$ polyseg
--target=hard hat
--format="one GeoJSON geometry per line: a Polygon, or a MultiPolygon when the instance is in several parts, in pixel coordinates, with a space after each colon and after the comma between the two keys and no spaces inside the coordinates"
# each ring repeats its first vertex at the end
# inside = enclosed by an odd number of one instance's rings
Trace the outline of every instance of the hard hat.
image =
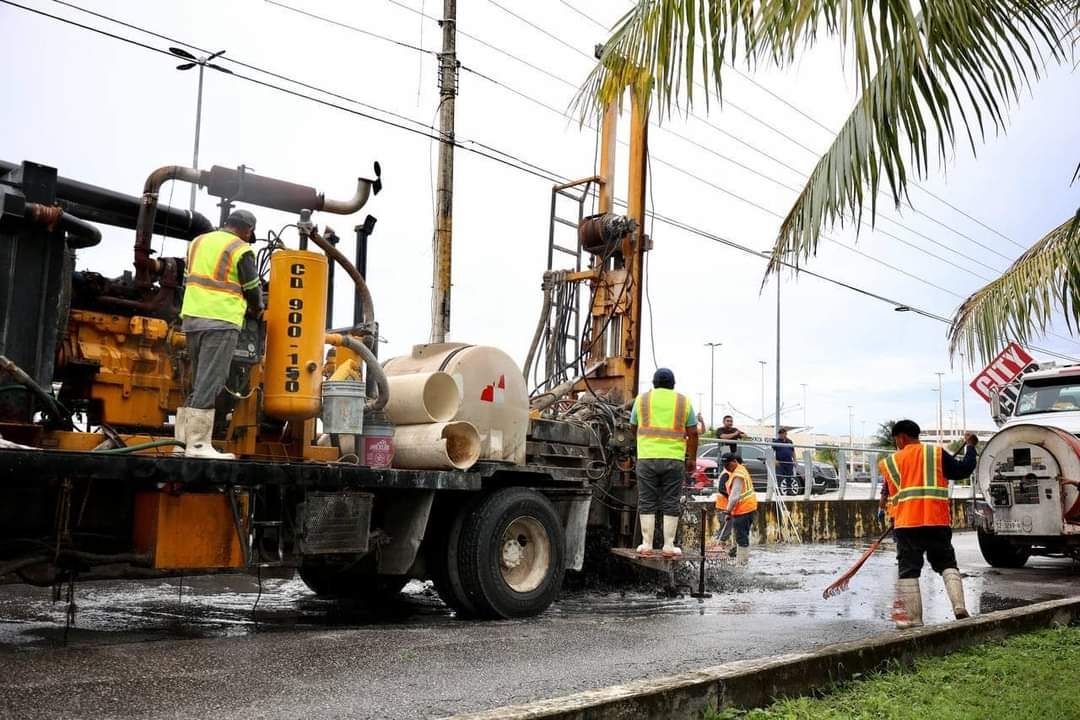
{"type": "Polygon", "coordinates": [[[251,212],[244,209],[239,209],[231,212],[227,219],[225,224],[231,226],[246,226],[253,230],[256,226],[256,216],[251,212]]]}

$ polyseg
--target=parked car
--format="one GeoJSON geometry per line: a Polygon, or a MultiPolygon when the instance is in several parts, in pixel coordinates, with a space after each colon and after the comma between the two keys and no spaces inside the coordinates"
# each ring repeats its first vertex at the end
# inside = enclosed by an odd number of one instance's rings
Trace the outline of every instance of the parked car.
{"type": "MultiPolygon", "coordinates": [[[[719,458],[726,450],[727,444],[712,444],[700,446],[694,474],[691,479],[691,485],[696,488],[715,487],[719,458]]],[[[742,445],[738,452],[750,474],[756,492],[766,492],[768,479],[765,450],[761,447],[742,445]]],[[[795,496],[803,494],[805,488],[803,475],[798,473],[793,477],[781,476],[777,478],[779,492],[784,495],[795,496]]],[[[816,494],[828,491],[828,473],[823,469],[819,470],[815,462],[814,480],[812,493],[816,494]]],[[[832,472],[832,478],[836,478],[835,469],[827,466],[832,472]]]]}
{"type": "Polygon", "coordinates": [[[839,489],[839,475],[837,469],[829,463],[818,462],[814,462],[814,481],[816,486],[820,480],[826,491],[839,489]]]}

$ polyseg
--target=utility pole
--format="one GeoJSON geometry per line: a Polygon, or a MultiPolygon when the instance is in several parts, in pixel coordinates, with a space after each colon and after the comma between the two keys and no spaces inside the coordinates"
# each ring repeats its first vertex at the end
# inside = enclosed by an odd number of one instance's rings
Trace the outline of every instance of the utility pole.
{"type": "Polygon", "coordinates": [[[942,436],[943,414],[942,410],[943,402],[942,378],[944,374],[943,372],[936,372],[938,379],[938,417],[937,428],[938,441],[940,444],[942,436]]]}
{"type": "Polygon", "coordinates": [[[775,377],[776,381],[775,400],[774,438],[779,437],[781,418],[781,334],[781,275],[778,271],[775,278],[777,284],[776,307],[776,360],[775,377]]]}
{"type": "Polygon", "coordinates": [[[450,329],[451,300],[453,175],[455,132],[455,103],[458,81],[458,64],[456,58],[456,0],[443,0],[443,18],[440,22],[443,33],[442,51],[438,54],[439,113],[439,129],[440,139],[436,195],[433,306],[431,341],[435,343],[445,342],[450,329]]]}
{"type": "Polygon", "coordinates": [[[708,342],[704,344],[710,348],[710,411],[709,420],[711,429],[716,427],[714,415],[715,409],[715,398],[714,394],[715,374],[715,370],[714,366],[715,360],[715,348],[722,346],[722,342],[708,342]]]}
{"type": "Polygon", "coordinates": [[[854,446],[853,429],[854,413],[853,406],[849,405],[848,407],[849,411],[849,456],[848,460],[849,466],[849,472],[853,467],[854,446]]]}

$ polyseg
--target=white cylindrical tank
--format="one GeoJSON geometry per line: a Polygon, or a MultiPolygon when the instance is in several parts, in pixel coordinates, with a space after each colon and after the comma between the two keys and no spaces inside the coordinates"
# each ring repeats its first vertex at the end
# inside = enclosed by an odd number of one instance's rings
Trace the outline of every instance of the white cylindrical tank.
{"type": "Polygon", "coordinates": [[[452,420],[471,423],[477,429],[481,441],[480,460],[504,461],[519,464],[525,464],[529,408],[528,392],[520,369],[511,357],[497,348],[455,343],[416,345],[410,355],[390,359],[383,366],[389,377],[444,371],[453,378],[460,392],[461,404],[452,420]]]}
{"type": "Polygon", "coordinates": [[[1021,477],[1033,481],[1044,477],[1059,487],[1060,503],[1057,509],[1067,522],[1076,523],[1080,521],[1080,440],[1063,430],[1052,427],[1023,424],[1005,428],[993,436],[981,453],[975,474],[984,498],[992,498],[991,483],[1012,482],[1021,477]],[[1030,465],[1016,466],[1018,450],[1030,465]]]}

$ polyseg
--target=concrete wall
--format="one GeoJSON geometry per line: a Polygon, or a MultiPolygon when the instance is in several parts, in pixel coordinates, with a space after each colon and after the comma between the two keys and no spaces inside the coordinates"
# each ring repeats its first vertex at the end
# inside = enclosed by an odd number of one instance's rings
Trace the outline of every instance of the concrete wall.
{"type": "MultiPolygon", "coordinates": [[[[865,538],[879,535],[884,529],[877,521],[878,501],[866,500],[785,500],[784,505],[790,524],[794,526],[802,542],[822,542],[865,538]]],[[[759,501],[751,542],[759,544],[793,539],[789,531],[781,532],[789,523],[781,523],[780,511],[776,502],[759,501]]],[[[703,506],[707,513],[707,540],[720,529],[715,506],[696,504],[688,507],[684,517],[684,548],[696,549],[698,536],[696,530],[703,506]]],[[[970,508],[970,500],[952,500],[953,527],[959,529],[970,527],[968,516],[970,508]]]]}

